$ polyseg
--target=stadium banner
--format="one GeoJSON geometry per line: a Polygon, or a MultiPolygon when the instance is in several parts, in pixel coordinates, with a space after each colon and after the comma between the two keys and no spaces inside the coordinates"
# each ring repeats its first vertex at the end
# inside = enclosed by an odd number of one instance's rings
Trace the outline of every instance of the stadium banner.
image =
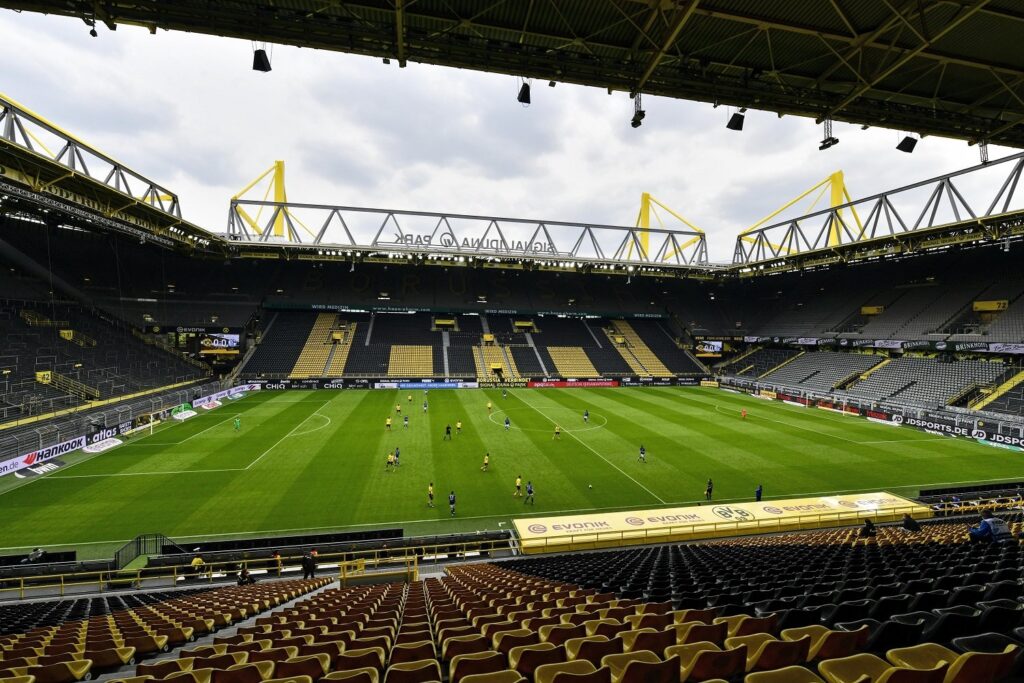
{"type": "Polygon", "coordinates": [[[718,381],[712,380],[700,380],[700,387],[718,388],[720,386],[718,381]]]}
{"type": "Polygon", "coordinates": [[[624,376],[619,378],[620,386],[626,387],[649,386],[679,386],[696,385],[697,378],[654,377],[653,377],[624,376]]]}
{"type": "Polygon", "coordinates": [[[87,436],[89,445],[95,445],[105,440],[129,434],[134,430],[136,426],[134,420],[128,420],[111,427],[106,427],[97,425],[93,425],[93,429],[87,436]]]}
{"type": "Polygon", "coordinates": [[[517,518],[512,521],[524,553],[558,552],[569,550],[618,547],[627,545],[676,542],[691,540],[857,524],[869,518],[876,522],[897,521],[906,513],[918,518],[932,517],[929,507],[887,492],[866,493],[743,503],[720,504],[552,517],[517,518]]]}
{"type": "Polygon", "coordinates": [[[13,458],[0,462],[0,476],[4,476],[81,449],[86,445],[86,436],[82,435],[66,441],[13,458]]]}
{"type": "Polygon", "coordinates": [[[608,387],[619,387],[621,383],[617,380],[573,380],[540,381],[529,381],[527,384],[528,388],[585,388],[608,387]]]}
{"type": "Polygon", "coordinates": [[[523,308],[484,309],[465,307],[450,307],[438,308],[418,306],[376,305],[352,305],[332,303],[308,302],[302,303],[269,297],[263,307],[270,310],[312,310],[316,311],[365,313],[369,312],[406,314],[411,313],[472,314],[556,316],[606,318],[667,319],[669,314],[663,313],[641,312],[625,314],[620,311],[594,310],[590,311],[578,310],[573,311],[523,308]]]}
{"type": "Polygon", "coordinates": [[[412,389],[455,389],[478,388],[478,382],[428,380],[426,381],[387,381],[374,383],[373,388],[378,389],[399,389],[403,390],[412,389]]]}
{"type": "Polygon", "coordinates": [[[992,353],[1013,354],[1024,354],[1024,344],[1020,343],[988,343],[988,351],[992,353]]]}
{"type": "Polygon", "coordinates": [[[260,390],[260,384],[248,383],[238,385],[229,389],[211,394],[204,397],[198,398],[192,401],[192,407],[197,408],[203,407],[209,403],[218,403],[225,398],[229,398],[248,391],[260,390]]]}
{"type": "Polygon", "coordinates": [[[529,382],[525,380],[517,380],[515,381],[508,381],[502,382],[488,381],[478,382],[478,388],[500,388],[504,389],[511,388],[527,388],[529,382]]]}

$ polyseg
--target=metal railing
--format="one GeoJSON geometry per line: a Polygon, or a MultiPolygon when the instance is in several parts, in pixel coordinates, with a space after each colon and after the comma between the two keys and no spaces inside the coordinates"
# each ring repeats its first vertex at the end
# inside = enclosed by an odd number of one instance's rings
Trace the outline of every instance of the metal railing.
{"type": "MultiPolygon", "coordinates": [[[[72,589],[92,589],[101,593],[115,590],[154,589],[168,586],[226,583],[235,580],[239,571],[247,568],[254,577],[276,577],[301,571],[302,555],[265,557],[206,563],[195,567],[188,563],[167,566],[0,578],[0,601],[49,596],[65,596],[72,589]]],[[[319,554],[316,559],[318,572],[331,572],[346,583],[358,577],[383,578],[401,576],[416,578],[422,565],[476,558],[492,552],[515,552],[512,540],[507,538],[428,544],[390,549],[386,547],[319,554]]]]}

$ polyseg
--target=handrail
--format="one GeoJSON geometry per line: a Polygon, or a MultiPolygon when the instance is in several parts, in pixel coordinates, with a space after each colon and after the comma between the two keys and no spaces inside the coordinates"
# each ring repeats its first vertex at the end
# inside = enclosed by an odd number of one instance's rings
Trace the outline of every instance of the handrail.
{"type": "MultiPolygon", "coordinates": [[[[188,564],[120,570],[108,570],[5,578],[0,575],[0,601],[11,599],[10,594],[16,593],[15,599],[23,599],[33,592],[58,589],[58,595],[64,596],[68,586],[95,586],[97,592],[141,587],[144,581],[148,587],[175,586],[181,581],[193,579],[197,582],[213,584],[216,579],[228,579],[243,568],[261,570],[278,577],[287,571],[301,570],[302,555],[290,555],[279,558],[265,557],[205,563],[196,568],[188,564]]],[[[339,575],[352,573],[353,562],[361,562],[363,567],[385,568],[373,575],[396,575],[395,567],[400,565],[404,568],[399,573],[418,576],[418,567],[421,561],[437,562],[452,556],[467,557],[488,552],[513,550],[511,538],[457,542],[449,542],[394,548],[385,547],[319,554],[317,558],[318,567],[323,570],[338,568],[339,575]]]]}

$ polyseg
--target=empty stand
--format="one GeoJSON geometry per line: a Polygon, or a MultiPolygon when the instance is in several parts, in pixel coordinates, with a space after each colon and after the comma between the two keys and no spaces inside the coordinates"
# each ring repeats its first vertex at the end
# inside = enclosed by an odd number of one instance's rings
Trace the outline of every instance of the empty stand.
{"type": "Polygon", "coordinates": [[[442,372],[444,367],[435,372],[433,347],[425,346],[397,345],[390,346],[390,355],[388,365],[388,375],[396,377],[431,377],[442,372]]]}
{"type": "Polygon", "coordinates": [[[894,401],[904,404],[932,407],[944,406],[973,387],[990,383],[1006,371],[1002,363],[968,360],[953,362],[944,362],[934,358],[903,357],[895,359],[880,366],[863,380],[855,383],[845,390],[848,395],[873,401],[894,401]]]}
{"type": "Polygon", "coordinates": [[[546,349],[552,361],[554,368],[558,375],[565,377],[592,378],[601,376],[581,347],[564,347],[548,346],[546,349]]]}
{"type": "Polygon", "coordinates": [[[767,374],[776,368],[796,357],[801,352],[791,349],[765,348],[759,348],[748,354],[727,363],[720,369],[723,374],[741,377],[760,377],[767,374]]]}
{"type": "Polygon", "coordinates": [[[244,374],[256,376],[265,375],[286,375],[292,372],[299,357],[308,340],[312,329],[319,316],[315,313],[308,312],[280,311],[275,313],[266,326],[259,344],[243,369],[244,374]]]}
{"type": "Polygon", "coordinates": [[[829,392],[840,382],[858,373],[862,373],[883,360],[881,356],[823,351],[804,353],[761,378],[763,382],[776,385],[800,387],[823,392],[829,392]]]}

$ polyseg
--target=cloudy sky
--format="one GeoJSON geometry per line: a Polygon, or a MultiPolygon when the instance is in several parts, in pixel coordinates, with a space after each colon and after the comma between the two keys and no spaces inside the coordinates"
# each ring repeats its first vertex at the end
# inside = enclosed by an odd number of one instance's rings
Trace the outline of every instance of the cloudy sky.
{"type": "MultiPolygon", "coordinates": [[[[839,168],[855,198],[975,164],[979,153],[964,142],[927,137],[912,155],[895,151],[900,132],[835,124],[841,144],[823,153],[816,148],[822,131],[811,120],[750,111],[742,134],[725,129],[728,111],[705,104],[646,97],[644,126],[631,129],[632,103],[625,94],[561,84],[554,88],[534,82],[532,107],[516,103],[517,81],[512,77],[412,64],[403,70],[372,58],[275,46],[272,73],[251,72],[251,43],[197,35],[147,31],[123,26],[113,33],[99,25],[99,38],[91,38],[82,21],[0,10],[0,91],[179,194],[185,218],[214,231],[224,231],[229,198],[278,158],[287,161],[288,195],[292,201],[633,225],[641,192],[648,191],[707,232],[712,260],[730,260],[736,234],[839,168]]],[[[993,160],[1012,151],[991,147],[993,160]]]]}

